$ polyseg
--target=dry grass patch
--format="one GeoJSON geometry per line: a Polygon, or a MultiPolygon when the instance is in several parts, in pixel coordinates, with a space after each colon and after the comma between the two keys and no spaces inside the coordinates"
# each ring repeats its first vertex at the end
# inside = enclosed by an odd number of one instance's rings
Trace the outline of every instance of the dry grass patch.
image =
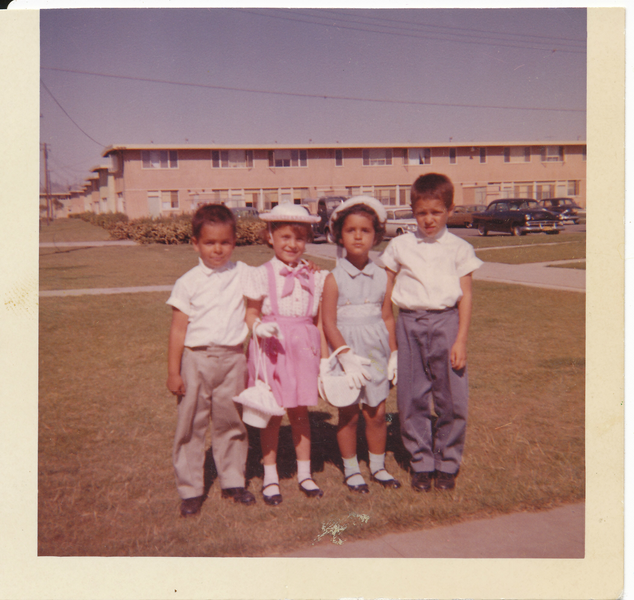
{"type": "Polygon", "coordinates": [[[51,243],[97,241],[107,241],[110,239],[109,234],[105,229],[91,224],[79,219],[59,219],[52,221],[47,225],[45,220],[40,220],[40,242],[51,243]]]}
{"type": "MultiPolygon", "coordinates": [[[[279,466],[284,504],[269,508],[260,500],[261,470],[258,431],[251,428],[248,476],[258,499],[256,506],[243,507],[221,499],[211,455],[207,456],[206,479],[210,491],[199,518],[181,519],[170,455],[176,418],[175,401],[165,388],[167,339],[170,317],[166,294],[154,293],[130,295],[40,299],[39,503],[38,550],[40,555],[154,556],[274,556],[313,543],[328,523],[349,521],[344,540],[367,538],[389,532],[425,528],[477,517],[521,510],[535,510],[584,499],[584,296],[579,294],[475,282],[475,299],[469,358],[471,389],[470,411],[465,458],[455,492],[419,494],[410,489],[406,455],[400,442],[394,389],[388,400],[388,466],[404,485],[400,490],[384,490],[371,482],[369,496],[350,495],[344,485],[335,437],[336,411],[322,402],[312,413],[314,477],[326,492],[322,500],[308,500],[298,491],[289,426],[282,425],[279,466]],[[369,516],[365,523],[353,515],[369,516]]],[[[367,447],[361,436],[359,449],[362,471],[367,475],[367,447]]],[[[327,535],[318,544],[333,543],[327,535]]]]}
{"type": "Polygon", "coordinates": [[[585,242],[573,242],[557,243],[550,245],[542,245],[536,246],[524,245],[513,248],[486,249],[476,250],[477,257],[486,262],[496,262],[510,264],[520,264],[553,261],[580,259],[586,257],[586,247],[585,242]]]}

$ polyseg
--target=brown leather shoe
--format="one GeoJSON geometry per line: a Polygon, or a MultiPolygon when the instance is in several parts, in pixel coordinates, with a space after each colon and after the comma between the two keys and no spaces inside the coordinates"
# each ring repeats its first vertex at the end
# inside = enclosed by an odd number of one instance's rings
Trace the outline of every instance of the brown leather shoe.
{"type": "Polygon", "coordinates": [[[234,502],[238,502],[246,505],[250,505],[255,503],[255,499],[254,495],[243,487],[239,487],[237,488],[230,488],[222,489],[222,498],[233,498],[234,502]]]}
{"type": "Polygon", "coordinates": [[[194,516],[199,513],[205,496],[192,497],[194,498],[183,499],[181,503],[181,509],[180,507],[181,516],[185,517],[194,516]]]}
{"type": "Polygon", "coordinates": [[[435,488],[441,490],[452,490],[455,486],[456,474],[448,473],[440,471],[436,471],[435,488]]]}
{"type": "Polygon", "coordinates": [[[414,490],[418,492],[429,492],[431,488],[431,472],[414,472],[411,481],[411,485],[414,490]]]}

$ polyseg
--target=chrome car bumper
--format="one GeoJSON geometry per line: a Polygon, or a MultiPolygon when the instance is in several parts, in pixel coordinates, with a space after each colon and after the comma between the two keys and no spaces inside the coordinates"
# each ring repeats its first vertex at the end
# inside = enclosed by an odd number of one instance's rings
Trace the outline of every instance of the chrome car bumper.
{"type": "Polygon", "coordinates": [[[527,222],[526,224],[520,227],[521,231],[526,232],[554,231],[559,231],[563,230],[563,225],[559,222],[554,223],[552,222],[527,222]]]}

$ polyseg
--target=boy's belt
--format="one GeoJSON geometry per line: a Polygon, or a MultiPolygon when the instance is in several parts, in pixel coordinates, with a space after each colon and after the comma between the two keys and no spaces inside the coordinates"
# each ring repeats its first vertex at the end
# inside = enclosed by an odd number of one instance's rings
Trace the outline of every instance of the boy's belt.
{"type": "Polygon", "coordinates": [[[236,351],[243,352],[243,345],[241,344],[237,345],[227,346],[215,344],[210,345],[206,346],[186,347],[190,350],[195,351],[210,351],[218,349],[229,351],[236,351]]]}
{"type": "Polygon", "coordinates": [[[411,314],[416,314],[437,313],[441,313],[451,311],[457,309],[457,305],[455,306],[449,307],[442,309],[420,309],[414,310],[401,308],[399,311],[400,313],[411,314]]]}

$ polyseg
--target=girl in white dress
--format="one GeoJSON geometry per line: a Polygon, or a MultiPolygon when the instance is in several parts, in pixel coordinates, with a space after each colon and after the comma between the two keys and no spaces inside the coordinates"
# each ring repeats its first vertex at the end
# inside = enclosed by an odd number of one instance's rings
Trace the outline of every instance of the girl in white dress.
{"type": "Polygon", "coordinates": [[[337,266],[326,279],[322,299],[322,321],[327,341],[333,350],[347,345],[351,349],[338,354],[338,360],[350,384],[359,388],[359,396],[354,404],[339,408],[337,439],[344,465],[345,482],[350,491],[364,494],[370,491],[360,471],[356,450],[357,428],[360,407],[365,419],[371,479],[387,488],[399,488],[400,484],[385,468],[385,452],[387,433],[385,414],[385,400],[389,392],[390,380],[396,384],[396,347],[395,322],[392,310],[391,293],[393,279],[370,259],[369,252],[382,239],[386,217],[385,209],[376,199],[366,196],[358,196],[348,200],[335,210],[331,218],[331,231],[337,244],[346,250],[346,257],[339,260],[337,266]]]}

